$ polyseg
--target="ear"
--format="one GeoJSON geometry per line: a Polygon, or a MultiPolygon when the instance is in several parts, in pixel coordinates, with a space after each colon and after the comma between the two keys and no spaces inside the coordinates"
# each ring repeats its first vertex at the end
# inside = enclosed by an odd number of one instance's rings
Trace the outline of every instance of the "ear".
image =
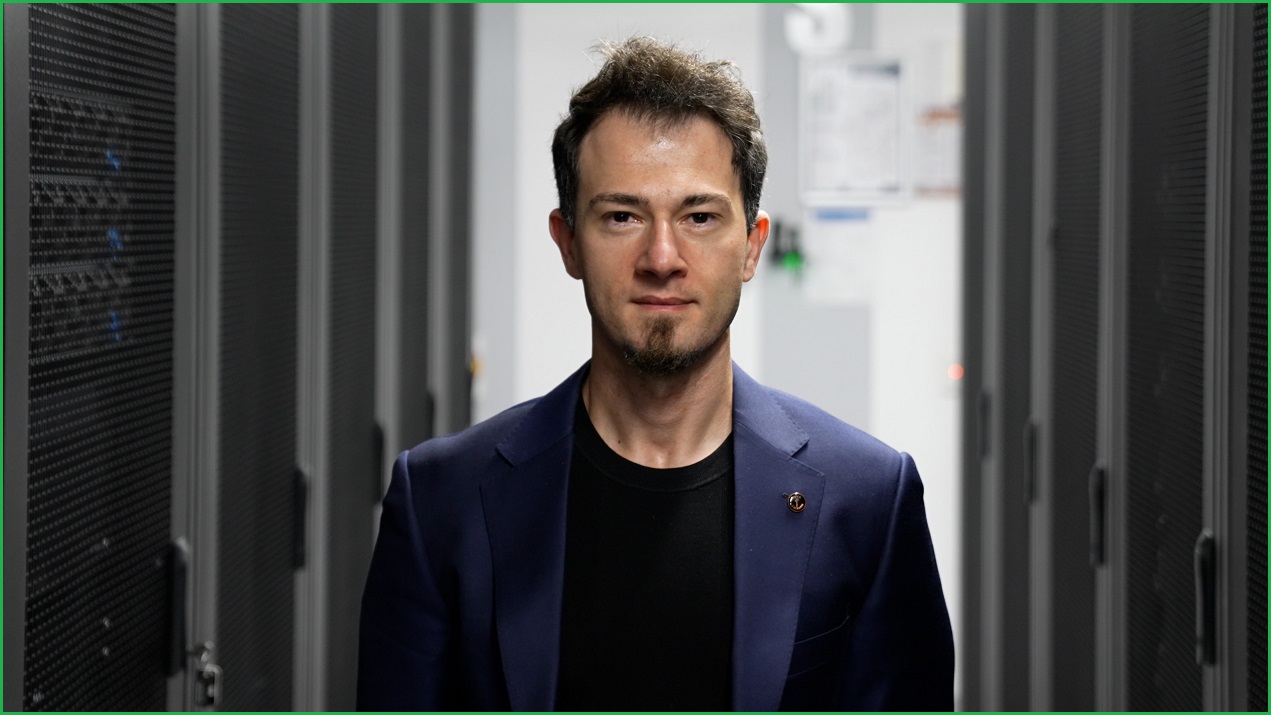
{"type": "Polygon", "coordinates": [[[743,281],[750,281],[755,274],[760,258],[762,250],[768,236],[771,221],[765,211],[760,210],[757,214],[755,226],[748,232],[745,262],[743,269],[743,281]]]}
{"type": "Polygon", "coordinates": [[[567,273],[574,279],[581,279],[582,275],[577,251],[576,236],[575,230],[569,224],[559,209],[554,209],[549,216],[549,231],[560,252],[567,273]]]}

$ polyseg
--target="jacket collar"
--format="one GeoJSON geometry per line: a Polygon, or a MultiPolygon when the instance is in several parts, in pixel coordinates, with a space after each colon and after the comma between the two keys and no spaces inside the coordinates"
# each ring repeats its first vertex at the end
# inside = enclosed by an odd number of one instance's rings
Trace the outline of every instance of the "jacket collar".
{"type": "Polygon", "coordinates": [[[517,466],[533,458],[565,437],[572,435],[576,406],[583,383],[591,365],[589,360],[553,390],[537,400],[515,428],[495,447],[512,466],[517,466]]]}
{"type": "MultiPolygon", "coordinates": [[[[538,400],[513,431],[497,445],[498,451],[514,466],[532,458],[564,437],[572,435],[575,407],[590,366],[587,362],[550,392],[538,400]]],[[[755,436],[776,450],[788,456],[794,456],[807,442],[808,436],[772,399],[765,388],[733,362],[734,431],[739,426],[746,427],[755,436]]]]}
{"type": "MultiPolygon", "coordinates": [[[[824,486],[824,475],[793,458],[809,438],[763,388],[733,363],[733,380],[735,477],[733,707],[739,710],[776,710],[780,703],[795,635],[804,576],[824,486]],[[808,506],[801,514],[789,511],[785,496],[795,490],[803,494],[808,506]]],[[[566,506],[575,408],[589,362],[533,405],[513,431],[496,446],[510,468],[488,475],[480,486],[493,562],[498,640],[512,710],[551,710],[554,706],[560,656],[559,641],[563,595],[566,506]]]]}

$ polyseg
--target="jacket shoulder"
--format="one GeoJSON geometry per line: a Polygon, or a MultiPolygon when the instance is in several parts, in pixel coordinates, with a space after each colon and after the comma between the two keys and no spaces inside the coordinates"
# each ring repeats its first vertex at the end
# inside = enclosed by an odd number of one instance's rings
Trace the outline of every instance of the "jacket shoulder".
{"type": "Polygon", "coordinates": [[[888,486],[894,486],[900,470],[902,454],[884,442],[807,401],[774,388],[764,387],[771,399],[807,436],[807,443],[793,456],[829,476],[846,473],[858,479],[880,480],[888,486]]]}
{"type": "Polygon", "coordinates": [[[889,456],[898,456],[899,452],[882,441],[805,400],[777,389],[765,386],[764,389],[778,406],[790,417],[793,422],[807,432],[809,439],[829,439],[841,445],[889,456]]]}
{"type": "Polygon", "coordinates": [[[448,475],[460,473],[470,476],[481,473],[481,469],[492,459],[498,459],[497,447],[501,441],[517,429],[527,414],[541,398],[535,398],[509,408],[481,422],[458,432],[425,440],[403,454],[407,466],[413,482],[417,481],[424,475],[428,475],[429,479],[446,479],[448,475]]]}

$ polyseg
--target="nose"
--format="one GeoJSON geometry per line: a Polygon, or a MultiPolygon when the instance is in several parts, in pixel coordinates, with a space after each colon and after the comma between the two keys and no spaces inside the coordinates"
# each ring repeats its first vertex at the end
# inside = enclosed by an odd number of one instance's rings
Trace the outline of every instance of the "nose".
{"type": "Polygon", "coordinates": [[[680,252],[678,238],[669,223],[665,221],[655,221],[648,235],[646,244],[639,258],[636,267],[639,272],[654,276],[661,280],[665,280],[685,272],[686,265],[680,252]]]}

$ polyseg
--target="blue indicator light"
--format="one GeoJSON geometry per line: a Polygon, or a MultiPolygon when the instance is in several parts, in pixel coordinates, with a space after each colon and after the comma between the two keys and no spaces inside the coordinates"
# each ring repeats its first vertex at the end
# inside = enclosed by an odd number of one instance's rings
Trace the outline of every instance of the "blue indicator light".
{"type": "Polygon", "coordinates": [[[113,170],[117,171],[121,170],[122,164],[121,157],[117,156],[112,150],[107,150],[105,153],[107,163],[113,170]]]}
{"type": "Polygon", "coordinates": [[[107,231],[108,243],[111,253],[111,259],[117,258],[119,252],[123,250],[124,246],[120,232],[117,228],[112,227],[107,231]]]}
{"type": "Polygon", "coordinates": [[[109,326],[112,333],[114,341],[118,342],[122,340],[121,325],[121,321],[118,314],[115,310],[110,310],[108,314],[109,316],[109,326]]]}

